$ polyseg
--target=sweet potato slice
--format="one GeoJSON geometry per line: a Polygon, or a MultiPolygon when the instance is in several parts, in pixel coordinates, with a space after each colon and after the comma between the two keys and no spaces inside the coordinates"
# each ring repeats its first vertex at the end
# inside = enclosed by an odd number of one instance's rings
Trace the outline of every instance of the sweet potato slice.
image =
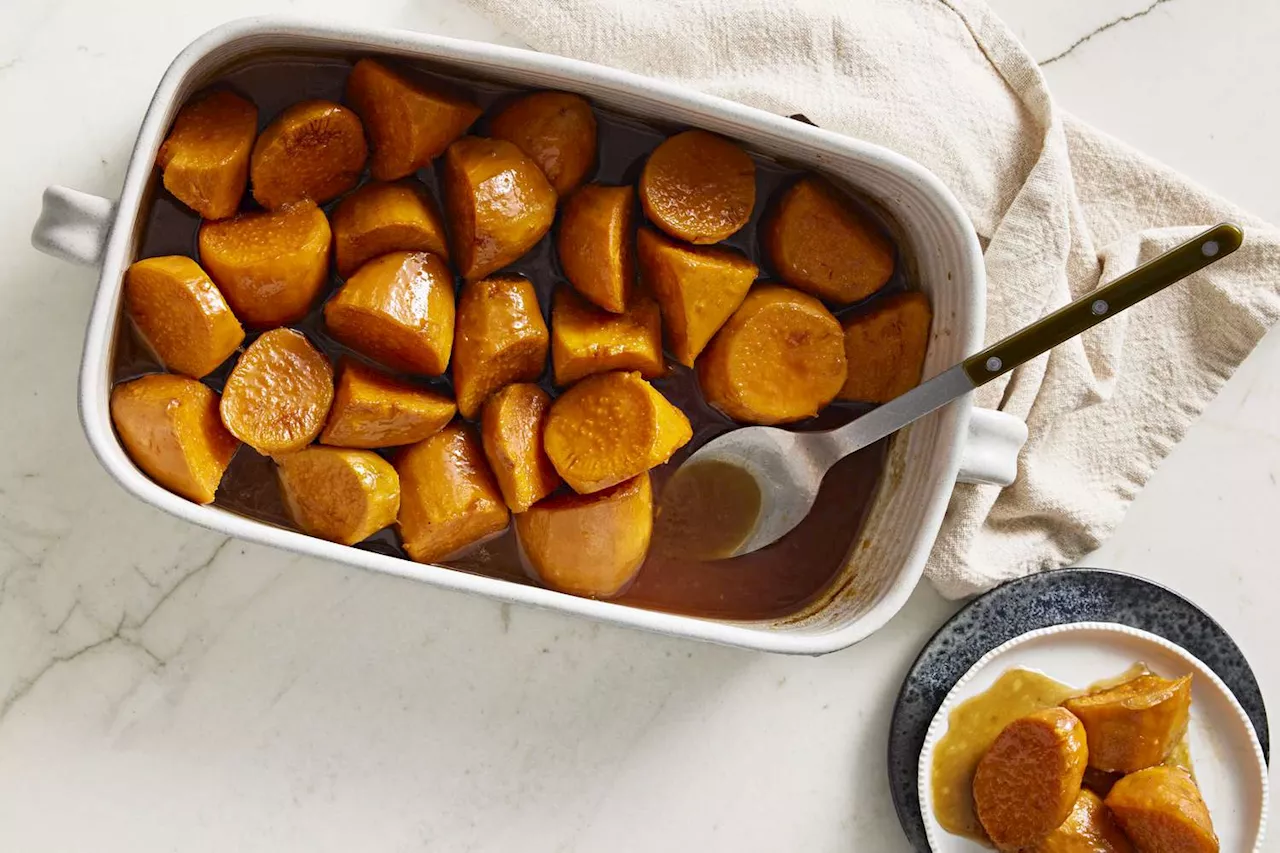
{"type": "Polygon", "coordinates": [[[391,464],[372,451],[313,446],[283,457],[278,463],[278,476],[283,500],[292,519],[305,533],[342,544],[353,545],[395,522],[400,502],[399,477],[391,464]]]}
{"type": "Polygon", "coordinates": [[[118,385],[112,390],[109,407],[112,420],[127,453],[141,470],[166,489],[199,504],[211,504],[222,477],[239,443],[224,427],[218,415],[218,394],[195,379],[168,374],[153,374],[118,385]]]}
{"type": "Polygon", "coordinates": [[[561,265],[567,278],[584,297],[605,310],[620,313],[626,309],[635,276],[633,257],[633,189],[629,186],[607,186],[590,183],[569,196],[564,204],[557,239],[557,249],[561,265]]]}
{"type": "Polygon", "coordinates": [[[665,368],[661,338],[661,319],[657,302],[645,295],[633,298],[629,310],[616,314],[597,308],[570,288],[560,287],[554,298],[551,329],[551,349],[555,384],[564,387],[588,375],[617,370],[634,370],[648,380],[663,375],[665,368]]]}
{"type": "Polygon", "coordinates": [[[1032,847],[1027,849],[1025,853],[1133,853],[1132,845],[1116,823],[1110,811],[1096,793],[1087,789],[1082,789],[1068,818],[1047,836],[1032,847]]]}
{"type": "Polygon", "coordinates": [[[132,264],[125,273],[124,292],[126,308],[141,335],[167,368],[198,379],[213,371],[237,349],[244,337],[243,329],[214,284],[196,262],[184,256],[165,256],[141,260],[132,264]]]}
{"type": "Polygon", "coordinates": [[[838,395],[840,399],[878,403],[887,402],[914,388],[920,381],[929,337],[932,315],[928,297],[914,290],[877,300],[868,310],[851,317],[844,322],[844,341],[848,372],[845,383],[838,395]]]}
{"type": "Polygon", "coordinates": [[[1194,780],[1184,769],[1162,765],[1148,768],[1125,776],[1114,785],[1105,802],[1139,853],[1217,853],[1219,845],[1208,810],[1194,780]]]}
{"type": "Polygon", "coordinates": [[[545,91],[531,94],[514,101],[492,119],[490,126],[492,137],[512,142],[534,161],[547,177],[557,194],[563,197],[579,187],[595,164],[597,145],[597,127],[591,105],[581,96],[563,92],[545,91]]]}
{"type": "Polygon", "coordinates": [[[398,370],[432,376],[441,374],[447,369],[454,335],[455,314],[453,277],[444,262],[436,255],[425,252],[392,252],[380,256],[360,267],[324,306],[325,326],[334,337],[351,348],[398,370]]]}
{"type": "Polygon", "coordinates": [[[307,100],[288,107],[264,129],[254,146],[250,166],[250,174],[254,198],[266,209],[276,209],[290,203],[307,200],[322,204],[354,188],[369,156],[360,119],[349,109],[331,101],[307,100]]]}
{"type": "Polygon", "coordinates": [[[477,105],[442,89],[414,79],[375,60],[361,59],[355,65],[347,81],[346,98],[363,120],[372,145],[371,171],[375,180],[388,181],[402,178],[427,165],[438,156],[480,116],[481,110],[477,105]]]}
{"type": "Polygon", "coordinates": [[[417,562],[433,562],[449,558],[462,550],[501,533],[508,526],[508,510],[484,458],[482,448],[470,429],[458,422],[420,442],[403,449],[394,463],[401,480],[401,504],[398,525],[405,551],[417,562]]]}
{"type": "Polygon", "coordinates": [[[724,138],[702,130],[690,130],[668,138],[651,153],[643,169],[639,183],[641,203],[648,219],[667,234],[694,244],[711,244],[726,239],[748,223],[755,204],[755,167],[751,159],[740,146],[724,138]]]}
{"type": "Polygon", "coordinates": [[[635,372],[612,372],[588,377],[570,388],[554,401],[548,414],[544,432],[544,448],[560,476],[579,494],[588,494],[602,490],[635,476],[665,462],[693,436],[687,416],[635,372]]]}
{"type": "Polygon", "coordinates": [[[325,427],[319,438],[321,444],[352,448],[383,448],[415,443],[440,430],[455,416],[456,408],[454,401],[441,394],[400,381],[357,361],[346,360],[340,365],[335,396],[325,427]]]}
{"type": "Polygon", "coordinates": [[[556,590],[579,596],[606,599],[622,593],[645,561],[653,530],[653,507],[650,476],[645,472],[612,487],[589,495],[564,495],[547,498],[514,518],[523,558],[534,575],[545,585],[556,590]]]}
{"type": "Polygon", "coordinates": [[[450,145],[445,154],[443,179],[446,208],[453,239],[452,258],[460,273],[468,280],[480,279],[519,259],[547,233],[554,219],[557,196],[540,169],[512,143],[500,140],[465,137],[450,145]]]}
{"type": "Polygon", "coordinates": [[[212,220],[226,218],[235,214],[245,190],[249,172],[250,155],[257,132],[257,109],[251,102],[229,91],[218,90],[196,98],[181,108],[167,137],[159,149],[157,163],[163,173],[163,185],[176,198],[204,218],[212,220]]]}
{"type": "Polygon", "coordinates": [[[544,451],[542,438],[545,416],[551,402],[548,394],[535,384],[518,383],[507,386],[490,397],[484,405],[481,421],[481,438],[486,457],[495,476],[506,504],[515,513],[523,512],[557,488],[561,480],[544,451]]]}
{"type": "Polygon", "coordinates": [[[741,305],[758,274],[758,268],[737,250],[721,247],[693,247],[670,239],[651,229],[642,229],[637,238],[638,259],[644,282],[661,306],[669,346],[679,362],[690,367],[715,334],[741,305]]]}
{"type": "Polygon", "coordinates": [[[1088,736],[1090,766],[1102,771],[1128,773],[1162,763],[1185,734],[1189,718],[1191,695],[1191,676],[1187,675],[1173,681],[1153,674],[1145,674],[1116,686],[1066,701],[1063,705],[1081,720],[1088,736]]]}
{"type": "Polygon", "coordinates": [[[453,356],[453,379],[458,408],[464,418],[475,419],[488,396],[508,384],[536,380],[545,369],[549,340],[548,332],[532,284],[522,276],[504,275],[465,284],[459,297],[457,324],[453,356]]]}
{"type": "Polygon", "coordinates": [[[392,251],[429,251],[448,261],[448,251],[443,218],[434,203],[419,185],[404,183],[375,183],[367,184],[341,200],[332,213],[335,265],[340,276],[347,277],[368,260],[392,251]]]}
{"type": "Polygon", "coordinates": [[[285,327],[265,332],[244,351],[226,381],[220,405],[222,421],[230,432],[263,455],[277,456],[300,450],[312,442],[322,429],[334,396],[333,371],[328,359],[312,345],[302,333],[285,327]]]}
{"type": "Polygon", "coordinates": [[[331,231],[325,214],[311,202],[302,202],[276,211],[243,214],[230,219],[201,224],[198,240],[201,262],[239,319],[250,326],[266,327],[296,322],[307,313],[327,280],[331,231]]]}
{"type": "Polygon", "coordinates": [[[702,391],[708,402],[736,420],[758,424],[777,424],[800,420],[815,415],[832,401],[846,380],[846,362],[842,331],[838,322],[817,299],[797,291],[775,285],[764,285],[753,289],[696,362],[702,391]]]}
{"type": "Polygon", "coordinates": [[[848,303],[866,298],[886,284],[893,273],[895,260],[893,245],[878,225],[827,182],[811,176],[800,180],[785,191],[765,221],[764,242],[772,266],[783,281],[829,302],[848,303]]]}

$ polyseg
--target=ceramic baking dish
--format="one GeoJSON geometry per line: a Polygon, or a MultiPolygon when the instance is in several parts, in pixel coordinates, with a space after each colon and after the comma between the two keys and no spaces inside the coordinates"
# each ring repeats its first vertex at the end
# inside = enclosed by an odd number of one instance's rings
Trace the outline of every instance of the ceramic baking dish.
{"type": "Polygon", "coordinates": [[[152,482],[126,456],[111,426],[108,411],[112,346],[119,321],[123,272],[133,259],[145,222],[157,150],[178,108],[188,96],[233,66],[263,54],[304,53],[399,56],[460,77],[577,92],[608,109],[672,126],[697,126],[735,138],[758,153],[817,170],[875,200],[895,223],[913,284],[930,295],[936,316],[924,374],[935,374],[979,349],[984,321],[984,274],[978,241],[961,207],[937,178],[916,163],[883,148],[666,83],[578,61],[516,49],[407,32],[256,18],[229,23],[197,39],[175,59],[160,83],[143,122],[117,203],[56,186],[45,192],[45,209],[32,237],[36,247],[67,259],[100,267],[101,275],[86,337],[80,384],[80,415],[88,440],[101,463],[124,488],[144,501],[191,522],[236,537],[433,584],[663,633],[773,652],[819,654],[848,646],[879,628],[901,607],[921,576],[956,478],[999,484],[1011,482],[1026,427],[1008,416],[974,409],[969,399],[954,402],[900,434],[893,442],[884,476],[865,527],[836,583],[806,610],[785,619],[765,622],[731,622],[643,610],[346,547],[183,499],[152,482]]]}

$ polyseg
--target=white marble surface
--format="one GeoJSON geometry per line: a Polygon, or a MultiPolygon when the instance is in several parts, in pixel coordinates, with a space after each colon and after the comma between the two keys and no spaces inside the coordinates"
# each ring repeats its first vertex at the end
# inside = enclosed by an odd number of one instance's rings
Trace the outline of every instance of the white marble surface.
{"type": "MultiPolygon", "coordinates": [[[[105,195],[117,193],[138,122],[160,73],[182,44],[224,19],[269,11],[300,12],[516,43],[454,1],[232,0],[201,4],[14,1],[0,5],[0,102],[6,122],[0,209],[0,646],[0,851],[396,851],[905,850],[884,782],[885,738],[893,694],[918,647],[954,607],[924,588],[883,632],[851,650],[819,659],[785,659],[670,640],[470,598],[223,539],[167,518],[129,499],[98,468],[81,437],[75,409],[76,372],[94,275],[37,255],[26,243],[44,185],[62,183],[105,195]]],[[[1273,166],[1280,7],[1265,0],[996,0],[995,5],[1042,61],[1048,78],[1065,106],[1273,220],[1280,219],[1280,171],[1273,166]]],[[[1280,333],[1271,333],[1160,471],[1113,539],[1087,562],[1153,576],[1193,597],[1228,627],[1251,657],[1272,708],[1280,708],[1280,659],[1274,653],[1280,598],[1274,535],[1280,500],[1280,333]]]]}

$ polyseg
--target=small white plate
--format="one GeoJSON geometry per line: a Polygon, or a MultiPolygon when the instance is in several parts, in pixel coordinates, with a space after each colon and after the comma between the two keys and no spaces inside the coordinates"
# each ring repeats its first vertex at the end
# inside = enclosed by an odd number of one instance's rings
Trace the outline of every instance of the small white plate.
{"type": "Polygon", "coordinates": [[[948,716],[958,704],[988,689],[1002,673],[1014,668],[1034,670],[1072,686],[1084,686],[1120,672],[1139,660],[1166,678],[1193,672],[1189,742],[1197,779],[1224,853],[1260,852],[1266,822],[1268,795],[1267,769],[1253,725],[1231,692],[1209,668],[1181,647],[1146,631],[1111,623],[1087,622],[1060,625],[1028,632],[1001,645],[986,654],[955,684],[933,719],[920,754],[917,779],[924,825],[931,849],[937,853],[990,853],[990,848],[942,829],[935,816],[930,774],[935,746],[948,729],[948,716]]]}

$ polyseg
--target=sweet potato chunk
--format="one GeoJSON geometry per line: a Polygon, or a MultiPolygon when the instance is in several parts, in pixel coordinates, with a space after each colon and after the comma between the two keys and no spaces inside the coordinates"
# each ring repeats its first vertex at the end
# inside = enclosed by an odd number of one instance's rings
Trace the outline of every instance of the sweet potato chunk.
{"type": "Polygon", "coordinates": [[[765,285],[753,289],[723,328],[719,331],[697,363],[700,386],[707,401],[737,421],[759,424],[788,423],[815,415],[834,398],[846,379],[846,363],[842,331],[838,322],[822,304],[811,296],[778,285],[765,285]]]}
{"type": "Polygon", "coordinates": [[[481,436],[486,457],[495,476],[506,504],[513,512],[521,513],[553,491],[562,482],[544,451],[542,438],[545,416],[551,402],[548,394],[535,384],[518,383],[507,386],[490,397],[482,409],[481,436]]]}
{"type": "Polygon", "coordinates": [[[629,186],[608,186],[588,184],[566,199],[559,228],[557,244],[560,262],[567,278],[582,295],[601,308],[620,314],[626,309],[635,276],[633,258],[633,189],[629,186]]]}
{"type": "Polygon", "coordinates": [[[453,379],[458,408],[463,417],[474,420],[487,397],[509,383],[536,380],[545,370],[549,336],[532,284],[522,276],[505,275],[464,284],[459,298],[456,334],[453,357],[453,379]]]}
{"type": "Polygon", "coordinates": [[[846,380],[838,396],[842,399],[878,403],[888,402],[918,385],[921,377],[929,336],[932,316],[928,298],[922,293],[913,291],[894,295],[877,301],[870,309],[847,319],[844,324],[844,341],[848,372],[846,380]]]}
{"type": "Polygon", "coordinates": [[[395,522],[400,502],[399,477],[390,463],[371,451],[312,446],[284,457],[278,461],[278,476],[283,499],[291,518],[305,533],[342,544],[353,545],[395,522]]]}
{"type": "Polygon", "coordinates": [[[477,105],[437,87],[432,87],[372,59],[361,59],[355,65],[347,81],[346,98],[363,120],[372,144],[371,173],[376,180],[387,181],[402,178],[427,165],[438,156],[480,116],[481,110],[477,105]]]}
{"type": "Polygon", "coordinates": [[[1088,737],[1090,766],[1102,771],[1128,773],[1161,763],[1184,735],[1188,724],[1191,696],[1191,675],[1171,681],[1150,673],[1110,688],[1068,700],[1062,704],[1083,722],[1088,737]]]}
{"type": "Polygon", "coordinates": [[[198,240],[200,260],[239,319],[250,326],[265,327],[295,322],[306,314],[325,284],[328,272],[331,231],[325,214],[311,202],[302,202],[276,211],[243,214],[230,219],[201,224],[198,240]]]}
{"type": "Polygon", "coordinates": [[[254,198],[266,209],[275,209],[306,199],[321,205],[356,186],[369,154],[359,118],[350,109],[329,101],[308,99],[288,107],[259,136],[252,152],[250,174],[254,198]]]}
{"type": "Polygon", "coordinates": [[[1127,775],[1115,784],[1105,801],[1123,830],[1139,853],[1217,853],[1219,845],[1208,810],[1192,777],[1180,767],[1155,766],[1127,775]]]}
{"type": "Polygon", "coordinates": [[[696,244],[710,244],[724,240],[745,226],[751,216],[755,200],[755,166],[742,147],[724,138],[702,130],[690,130],[668,138],[651,153],[643,169],[639,183],[641,203],[648,219],[669,235],[696,244]]]}
{"type": "Polygon", "coordinates": [[[398,524],[405,551],[417,562],[433,562],[449,558],[464,549],[500,533],[508,526],[509,513],[485,460],[481,447],[470,429],[460,424],[453,424],[422,441],[400,451],[395,464],[401,483],[401,505],[398,524]]]}
{"type": "Polygon", "coordinates": [[[277,456],[300,450],[312,442],[322,429],[334,396],[333,371],[328,359],[312,345],[302,333],[285,327],[265,332],[244,351],[226,381],[220,406],[222,421],[230,432],[263,455],[277,456]]]}
{"type": "Polygon", "coordinates": [[[513,102],[491,120],[491,136],[516,144],[542,170],[557,193],[562,197],[577,189],[595,164],[597,145],[597,129],[594,114],[589,103],[580,96],[562,92],[545,91],[531,94],[513,102]]]}
{"type": "Polygon", "coordinates": [[[218,416],[218,394],[192,378],[167,374],[155,374],[117,385],[110,395],[110,414],[125,450],[139,468],[163,487],[197,503],[207,504],[213,501],[220,481],[239,443],[225,428],[218,416]]]}
{"type": "Polygon", "coordinates": [[[864,299],[886,284],[894,270],[894,247],[879,226],[828,183],[813,176],[802,179],[785,191],[764,225],[764,242],[770,261],[781,280],[829,302],[846,303],[864,299]]]}
{"type": "Polygon", "coordinates": [[[512,143],[500,140],[465,137],[449,146],[444,159],[444,194],[453,240],[452,259],[466,280],[480,279],[519,259],[548,232],[555,216],[556,194],[541,171],[512,143]]]}
{"type": "Polygon", "coordinates": [[[1109,810],[1095,792],[1082,788],[1068,819],[1033,847],[1028,849],[1025,853],[1133,853],[1132,846],[1115,821],[1109,810]]]}
{"type": "Polygon", "coordinates": [[[440,257],[426,252],[392,252],[380,256],[360,267],[324,306],[325,325],[335,338],[350,347],[395,369],[425,375],[441,375],[448,366],[454,334],[455,313],[453,276],[440,257]]]}
{"type": "Polygon", "coordinates": [[[338,273],[345,278],[368,260],[392,251],[429,251],[448,261],[447,244],[443,220],[434,203],[419,185],[404,183],[375,183],[367,184],[344,198],[332,213],[335,263],[338,273]]]}
{"type": "Polygon", "coordinates": [[[174,197],[206,219],[214,220],[234,216],[245,190],[249,172],[250,155],[257,131],[257,109],[251,102],[229,91],[219,90],[194,99],[182,107],[158,153],[157,162],[163,173],[163,185],[174,197]]]}
{"type": "Polygon", "coordinates": [[[554,401],[548,414],[544,432],[544,447],[557,472],[579,494],[588,494],[602,490],[635,476],[665,462],[692,437],[691,425],[685,415],[636,372],[612,372],[588,377],[570,388],[554,401]]]}
{"type": "Polygon", "coordinates": [[[456,405],[447,396],[400,381],[356,361],[346,360],[340,365],[335,396],[327,422],[319,438],[321,444],[352,448],[383,448],[415,443],[441,430],[456,414],[456,405]]]}
{"type": "Polygon", "coordinates": [[[644,282],[661,306],[669,346],[679,362],[690,367],[715,334],[742,303],[758,273],[757,267],[737,250],[720,247],[693,247],[670,239],[650,229],[642,229],[637,238],[638,259],[644,282]]]}
{"type": "Polygon", "coordinates": [[[125,273],[124,292],[126,308],[141,335],[168,369],[200,379],[214,370],[236,350],[244,338],[244,331],[214,284],[196,262],[184,256],[165,256],[141,260],[132,264],[125,273]]]}
{"type": "Polygon", "coordinates": [[[1038,842],[1067,819],[1081,791],[1081,782],[1088,758],[1085,730],[1080,721],[1066,709],[1058,707],[1042,710],[1018,719],[1004,728],[978,763],[973,782],[974,805],[981,824],[996,847],[1001,850],[1015,850],[1038,842]]]}
{"type": "Polygon", "coordinates": [[[665,368],[661,339],[661,319],[657,302],[643,294],[634,298],[626,313],[616,314],[597,308],[570,288],[561,287],[555,295],[551,329],[551,349],[555,384],[564,387],[588,375],[617,370],[635,370],[648,380],[663,375],[665,368]]]}
{"type": "Polygon", "coordinates": [[[523,559],[542,583],[555,590],[591,598],[610,598],[622,592],[642,566],[648,551],[653,527],[652,491],[648,473],[644,472],[612,487],[589,495],[565,495],[547,498],[514,518],[523,559]]]}

